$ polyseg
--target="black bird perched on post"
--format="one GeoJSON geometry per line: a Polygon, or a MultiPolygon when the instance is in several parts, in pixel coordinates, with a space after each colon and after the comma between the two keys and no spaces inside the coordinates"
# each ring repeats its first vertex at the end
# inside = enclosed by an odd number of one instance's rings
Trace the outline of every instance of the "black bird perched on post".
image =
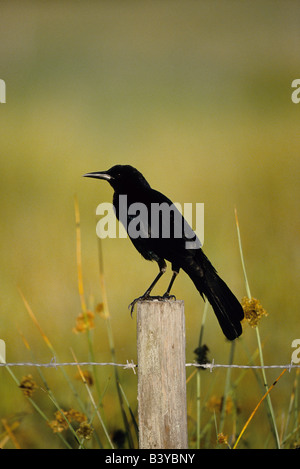
{"type": "Polygon", "coordinates": [[[206,297],[212,306],[224,334],[229,340],[233,340],[241,335],[242,331],[241,322],[244,317],[243,310],[239,302],[225,283],[218,275],[215,269],[202,251],[199,239],[173,204],[166,196],[152,188],[142,174],[136,169],[129,165],[117,165],[106,171],[88,173],[83,176],[107,180],[114,190],[113,203],[117,219],[123,223],[133,244],[146,260],[157,261],[159,268],[159,273],[144,294],[131,303],[131,313],[137,300],[151,299],[150,294],[154,286],[166,270],[166,260],[171,262],[173,274],[168,288],[162,298],[170,298],[170,292],[174,281],[181,268],[186,272],[191,279],[203,298],[206,297]],[[166,207],[165,216],[163,214],[166,207]]]}

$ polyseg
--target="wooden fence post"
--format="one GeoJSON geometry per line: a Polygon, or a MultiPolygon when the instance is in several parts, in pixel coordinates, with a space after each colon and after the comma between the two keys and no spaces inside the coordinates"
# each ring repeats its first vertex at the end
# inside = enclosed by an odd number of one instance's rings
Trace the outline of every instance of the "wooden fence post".
{"type": "Polygon", "coordinates": [[[139,449],[188,449],[187,427],[186,380],[185,353],[185,330],[184,301],[164,301],[153,300],[137,302],[137,342],[138,364],[138,404],[139,426],[139,449]]]}

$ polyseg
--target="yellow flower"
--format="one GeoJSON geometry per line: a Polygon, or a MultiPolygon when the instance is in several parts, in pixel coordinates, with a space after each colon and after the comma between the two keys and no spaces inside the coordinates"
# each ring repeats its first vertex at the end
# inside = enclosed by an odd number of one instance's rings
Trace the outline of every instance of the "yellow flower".
{"type": "Polygon", "coordinates": [[[87,440],[92,439],[93,429],[88,422],[84,421],[85,422],[81,422],[79,427],[77,431],[76,432],[79,438],[83,438],[87,440]]]}
{"type": "Polygon", "coordinates": [[[73,327],[73,332],[76,333],[81,333],[94,328],[94,313],[90,311],[86,311],[85,313],[82,313],[77,316],[76,321],[76,325],[74,329],[73,327]]]}
{"type": "Polygon", "coordinates": [[[65,413],[69,421],[75,421],[79,423],[86,421],[87,419],[86,415],[81,412],[78,411],[73,409],[71,409],[65,413]]]}
{"type": "Polygon", "coordinates": [[[68,422],[67,422],[62,414],[66,415],[66,412],[62,411],[56,411],[55,414],[55,420],[48,422],[48,424],[54,433],[60,433],[64,430],[68,428],[68,422]]]}
{"type": "Polygon", "coordinates": [[[39,388],[33,379],[32,375],[28,375],[23,377],[19,386],[23,393],[26,397],[31,397],[35,391],[36,388],[39,388]]]}
{"type": "Polygon", "coordinates": [[[244,297],[241,303],[244,311],[245,317],[251,327],[256,327],[262,316],[267,316],[268,314],[261,304],[260,301],[254,298],[249,299],[248,297],[244,297]]]}
{"type": "Polygon", "coordinates": [[[81,424],[81,423],[86,421],[87,417],[82,413],[76,410],[72,409],[68,410],[70,411],[58,410],[55,413],[55,419],[49,422],[48,423],[48,424],[55,434],[56,433],[61,433],[62,431],[67,429],[69,425],[72,421],[75,421],[81,424]]]}
{"type": "Polygon", "coordinates": [[[228,441],[227,436],[226,437],[223,433],[219,433],[217,436],[217,442],[220,444],[224,444],[228,445],[228,441]]]}

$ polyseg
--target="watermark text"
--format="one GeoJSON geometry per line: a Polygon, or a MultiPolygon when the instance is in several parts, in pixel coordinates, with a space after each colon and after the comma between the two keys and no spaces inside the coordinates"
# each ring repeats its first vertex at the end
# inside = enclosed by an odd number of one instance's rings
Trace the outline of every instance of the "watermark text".
{"type": "Polygon", "coordinates": [[[296,88],[292,93],[291,98],[293,103],[298,104],[300,101],[300,79],[294,79],[292,82],[291,86],[292,88],[296,88]]]}
{"type": "Polygon", "coordinates": [[[6,84],[4,80],[2,79],[0,79],[0,104],[2,104],[6,103],[6,84]]]}
{"type": "Polygon", "coordinates": [[[297,364],[299,364],[300,362],[300,339],[294,339],[291,345],[292,348],[295,348],[295,350],[293,351],[291,359],[292,363],[297,364]]]}
{"type": "Polygon", "coordinates": [[[127,199],[127,195],[120,195],[118,202],[118,216],[120,223],[117,230],[117,223],[114,206],[110,203],[103,203],[99,204],[96,210],[96,214],[101,217],[97,224],[96,229],[97,236],[102,239],[107,238],[126,238],[128,233],[131,239],[144,238],[163,239],[184,239],[186,249],[197,249],[204,245],[204,203],[184,203],[182,207],[179,203],[171,204],[165,203],[152,203],[148,205],[139,202],[128,204],[127,199]]]}
{"type": "Polygon", "coordinates": [[[5,340],[0,339],[0,363],[6,363],[6,345],[4,341],[5,340]]]}

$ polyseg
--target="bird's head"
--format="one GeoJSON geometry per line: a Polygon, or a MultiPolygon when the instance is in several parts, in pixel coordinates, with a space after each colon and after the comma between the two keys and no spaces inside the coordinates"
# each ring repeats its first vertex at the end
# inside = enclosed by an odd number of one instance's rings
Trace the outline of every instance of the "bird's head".
{"type": "Polygon", "coordinates": [[[101,171],[88,173],[83,176],[85,177],[89,177],[98,179],[102,179],[108,181],[115,191],[121,193],[125,192],[126,193],[132,189],[136,189],[138,186],[149,187],[148,183],[144,177],[138,170],[133,167],[129,165],[116,165],[106,171],[101,171]]]}

